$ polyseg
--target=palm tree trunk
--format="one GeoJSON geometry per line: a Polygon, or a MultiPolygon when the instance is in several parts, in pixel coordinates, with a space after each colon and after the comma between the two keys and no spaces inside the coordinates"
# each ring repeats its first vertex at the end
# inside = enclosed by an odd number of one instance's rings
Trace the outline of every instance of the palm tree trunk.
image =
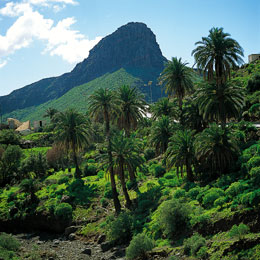
{"type": "Polygon", "coordinates": [[[114,171],[112,164],[112,160],[111,143],[110,133],[109,120],[108,113],[105,109],[104,114],[104,116],[106,128],[106,133],[108,141],[108,153],[110,168],[109,173],[110,171],[110,177],[111,183],[112,193],[114,204],[115,210],[117,215],[119,214],[121,210],[121,206],[120,202],[118,198],[118,193],[116,188],[116,184],[115,180],[114,171]]]}
{"type": "Polygon", "coordinates": [[[120,174],[120,178],[123,192],[126,202],[126,206],[129,210],[131,207],[132,203],[129,196],[126,186],[125,178],[124,173],[123,163],[121,161],[119,166],[120,170],[119,168],[120,172],[119,170],[120,174]]]}
{"type": "Polygon", "coordinates": [[[193,182],[194,181],[194,177],[192,171],[191,165],[186,161],[186,163],[187,177],[188,181],[193,182]]]}
{"type": "Polygon", "coordinates": [[[179,103],[180,117],[180,124],[183,125],[183,116],[182,103],[182,98],[179,98],[179,103]]]}
{"type": "Polygon", "coordinates": [[[73,158],[76,170],[75,171],[75,178],[80,178],[81,176],[81,171],[78,164],[78,161],[76,153],[76,148],[74,143],[72,144],[73,146],[73,158]]]}

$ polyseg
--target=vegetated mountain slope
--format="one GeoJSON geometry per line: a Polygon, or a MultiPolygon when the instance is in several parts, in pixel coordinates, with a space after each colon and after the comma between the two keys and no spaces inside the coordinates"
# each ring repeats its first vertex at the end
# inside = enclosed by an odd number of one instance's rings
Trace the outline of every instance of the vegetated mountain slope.
{"type": "Polygon", "coordinates": [[[38,106],[34,106],[20,110],[14,111],[5,115],[5,118],[11,117],[16,118],[23,121],[28,120],[36,120],[43,119],[43,116],[49,107],[55,108],[60,111],[62,111],[68,108],[74,108],[79,111],[84,113],[87,109],[87,103],[89,95],[93,93],[93,91],[100,87],[116,88],[124,84],[135,86],[143,88],[144,83],[140,78],[134,77],[125,70],[121,69],[113,73],[108,73],[94,80],[82,85],[76,87],[72,89],[65,94],[61,97],[57,99],[49,101],[38,106]]]}
{"type": "MultiPolygon", "coordinates": [[[[149,81],[153,81],[153,87],[155,87],[157,77],[164,68],[164,64],[167,60],[163,57],[155,36],[151,30],[145,24],[132,22],[121,27],[111,34],[102,39],[90,52],[89,57],[77,65],[70,73],[66,73],[59,77],[55,77],[41,80],[37,82],[17,90],[6,96],[0,97],[0,102],[4,113],[8,113],[18,109],[29,108],[27,107],[37,106],[50,100],[57,99],[74,87],[81,85],[97,78],[107,73],[111,73],[123,68],[135,77],[141,78],[144,82],[149,81]]],[[[155,94],[154,101],[158,98],[155,94]]]]}

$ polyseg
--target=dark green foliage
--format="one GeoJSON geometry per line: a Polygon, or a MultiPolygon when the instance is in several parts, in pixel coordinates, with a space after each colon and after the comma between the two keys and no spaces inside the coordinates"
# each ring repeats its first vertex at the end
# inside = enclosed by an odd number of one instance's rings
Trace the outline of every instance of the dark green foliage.
{"type": "Polygon", "coordinates": [[[112,199],[113,197],[111,186],[110,182],[108,182],[105,186],[104,197],[108,199],[112,199]]]}
{"type": "Polygon", "coordinates": [[[7,130],[5,129],[0,131],[0,144],[11,145],[19,145],[21,141],[21,139],[20,135],[19,135],[13,130],[7,130]]]}
{"type": "Polygon", "coordinates": [[[247,86],[248,87],[246,87],[248,91],[252,93],[252,92],[259,91],[260,89],[260,74],[256,74],[255,76],[254,74],[254,77],[248,81],[247,86]]]}
{"type": "Polygon", "coordinates": [[[176,199],[178,199],[184,197],[185,197],[186,192],[185,191],[184,189],[178,188],[174,193],[173,197],[176,199]]]}
{"type": "Polygon", "coordinates": [[[252,168],[259,167],[260,165],[260,156],[255,156],[251,158],[248,162],[248,169],[251,170],[252,168]]]}
{"type": "Polygon", "coordinates": [[[33,153],[27,158],[23,161],[21,167],[21,172],[22,170],[23,174],[27,174],[31,172],[33,172],[35,173],[37,177],[43,177],[45,174],[47,170],[47,162],[46,157],[43,153],[39,152],[40,153],[33,153]]]}
{"type": "Polygon", "coordinates": [[[207,208],[209,208],[213,206],[216,199],[218,199],[220,197],[224,196],[225,194],[223,190],[219,188],[212,188],[208,190],[205,194],[203,198],[203,206],[207,208]]]}
{"type": "Polygon", "coordinates": [[[55,208],[54,215],[59,219],[63,221],[70,222],[72,219],[72,206],[70,204],[66,203],[62,203],[60,204],[55,208]]]}
{"type": "Polygon", "coordinates": [[[150,148],[146,148],[144,152],[144,157],[146,161],[148,161],[154,158],[155,157],[155,153],[154,149],[150,148]]]}
{"type": "Polygon", "coordinates": [[[171,199],[173,200],[166,201],[161,204],[159,210],[159,218],[158,220],[161,228],[163,232],[167,237],[172,239],[177,237],[184,232],[189,228],[190,213],[190,209],[189,205],[180,201],[176,199],[171,199]],[[181,229],[179,228],[182,227],[181,229]]]}
{"type": "Polygon", "coordinates": [[[166,172],[166,170],[163,166],[159,165],[158,165],[154,167],[154,171],[155,177],[159,178],[159,177],[163,176],[166,172]]]}
{"type": "Polygon", "coordinates": [[[97,174],[97,167],[95,165],[91,164],[87,164],[84,169],[83,174],[84,172],[84,176],[93,176],[97,174]]]}
{"type": "Polygon", "coordinates": [[[108,236],[110,241],[115,241],[119,243],[119,244],[124,243],[125,243],[131,240],[132,235],[133,231],[133,219],[131,215],[130,214],[126,212],[121,212],[118,217],[114,218],[111,218],[113,219],[109,221],[108,226],[108,236]]]}
{"type": "Polygon", "coordinates": [[[16,255],[16,252],[18,252],[20,245],[19,241],[10,235],[5,233],[1,233],[0,236],[0,258],[4,260],[9,260],[18,259],[16,255]]]}
{"type": "Polygon", "coordinates": [[[200,248],[206,245],[206,240],[202,236],[198,234],[194,234],[193,236],[185,240],[184,241],[183,243],[184,247],[184,251],[186,255],[191,255],[196,256],[198,251],[200,250],[200,248]]]}
{"type": "Polygon", "coordinates": [[[255,185],[257,185],[255,186],[259,185],[260,181],[260,166],[252,168],[251,169],[249,173],[250,177],[251,177],[254,184],[255,185]]]}
{"type": "Polygon", "coordinates": [[[83,205],[87,205],[90,201],[90,199],[96,195],[97,187],[97,185],[93,184],[88,184],[84,185],[84,181],[80,179],[77,179],[68,185],[67,189],[69,197],[73,200],[73,203],[83,205]]]}
{"type": "Polygon", "coordinates": [[[187,192],[188,197],[189,197],[193,200],[195,200],[197,196],[201,191],[201,188],[199,187],[195,187],[191,189],[187,192]]]}
{"type": "Polygon", "coordinates": [[[6,250],[13,251],[17,251],[19,249],[20,245],[19,241],[10,235],[5,233],[1,233],[0,236],[0,248],[2,248],[6,250]]]}
{"type": "Polygon", "coordinates": [[[242,204],[243,205],[247,207],[258,207],[260,203],[260,189],[258,189],[251,192],[245,193],[243,193],[240,197],[240,201],[242,204]]]}
{"type": "Polygon", "coordinates": [[[22,156],[22,151],[20,147],[15,145],[9,145],[6,149],[2,154],[2,156],[0,162],[0,186],[4,184],[9,183],[13,180],[18,178],[18,171],[20,164],[20,163],[22,156]]]}
{"type": "Polygon", "coordinates": [[[249,233],[250,230],[248,226],[242,223],[241,224],[237,226],[238,225],[233,225],[231,229],[228,234],[231,238],[237,238],[241,239],[248,233],[249,233]]]}
{"type": "Polygon", "coordinates": [[[202,246],[198,251],[196,254],[198,258],[199,256],[199,259],[208,259],[208,252],[209,248],[206,246],[202,246]]]}
{"type": "Polygon", "coordinates": [[[71,178],[69,176],[63,175],[65,176],[60,176],[62,177],[58,180],[58,184],[68,183],[69,182],[71,178]]]}
{"type": "Polygon", "coordinates": [[[143,259],[147,259],[147,252],[153,249],[154,245],[153,241],[148,237],[144,234],[138,234],[131,240],[130,244],[127,248],[126,251],[126,255],[127,259],[129,259],[134,260],[138,258],[143,259]]]}
{"type": "Polygon", "coordinates": [[[233,198],[238,195],[243,193],[245,190],[249,188],[249,186],[247,182],[244,182],[240,181],[238,182],[233,182],[226,191],[225,191],[228,196],[230,196],[230,198],[233,198]]]}

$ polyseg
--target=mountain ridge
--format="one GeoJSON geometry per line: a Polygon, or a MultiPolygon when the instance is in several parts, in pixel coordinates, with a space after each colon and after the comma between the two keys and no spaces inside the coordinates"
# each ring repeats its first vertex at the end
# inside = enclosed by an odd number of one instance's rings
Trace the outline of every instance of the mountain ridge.
{"type": "Polygon", "coordinates": [[[51,100],[57,99],[74,87],[81,85],[97,78],[107,73],[112,73],[122,68],[126,69],[131,74],[142,79],[144,82],[153,81],[154,85],[159,73],[163,70],[164,64],[167,60],[162,54],[159,45],[156,41],[156,37],[152,31],[143,23],[131,22],[120,27],[113,33],[103,38],[90,52],[88,58],[77,64],[73,70],[60,76],[47,78],[41,80],[14,91],[8,95],[0,97],[0,101],[3,113],[8,113],[18,109],[22,109],[39,105],[51,100]],[[146,72],[140,74],[139,70],[146,72]]]}

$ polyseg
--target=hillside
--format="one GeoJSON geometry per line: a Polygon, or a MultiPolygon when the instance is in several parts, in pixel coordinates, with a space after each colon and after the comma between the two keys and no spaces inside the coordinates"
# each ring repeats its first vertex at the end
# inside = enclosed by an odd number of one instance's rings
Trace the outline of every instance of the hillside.
{"type": "MultiPolygon", "coordinates": [[[[134,86],[138,87],[145,93],[148,98],[150,98],[150,87],[144,86],[147,82],[144,82],[141,78],[135,77],[130,73],[124,69],[121,69],[117,71],[112,73],[108,73],[100,77],[85,84],[76,87],[72,89],[65,94],[61,97],[57,99],[51,100],[38,106],[34,106],[19,110],[14,111],[10,113],[4,115],[4,119],[11,117],[16,118],[22,121],[31,120],[36,120],[43,119],[43,114],[44,116],[46,110],[50,107],[54,108],[60,111],[67,109],[69,107],[74,108],[79,111],[84,113],[86,111],[87,105],[88,96],[95,90],[100,87],[104,87],[112,89],[120,86],[125,84],[126,85],[134,86]]],[[[159,86],[152,86],[152,93],[153,97],[160,97],[161,93],[161,90],[159,86]]]]}
{"type": "MultiPolygon", "coordinates": [[[[158,77],[164,66],[164,64],[167,60],[163,57],[155,36],[151,30],[144,23],[129,23],[121,27],[113,33],[102,39],[90,52],[88,57],[82,62],[76,65],[73,70],[60,76],[41,80],[14,91],[9,95],[0,97],[0,102],[2,106],[3,113],[9,113],[15,110],[33,107],[44,103],[51,100],[57,99],[74,87],[91,81],[107,73],[112,73],[122,68],[128,71],[134,77],[141,78],[144,82],[153,81],[154,87],[156,83],[155,79],[158,77]]],[[[155,100],[159,97],[155,96],[155,100]]]]}

